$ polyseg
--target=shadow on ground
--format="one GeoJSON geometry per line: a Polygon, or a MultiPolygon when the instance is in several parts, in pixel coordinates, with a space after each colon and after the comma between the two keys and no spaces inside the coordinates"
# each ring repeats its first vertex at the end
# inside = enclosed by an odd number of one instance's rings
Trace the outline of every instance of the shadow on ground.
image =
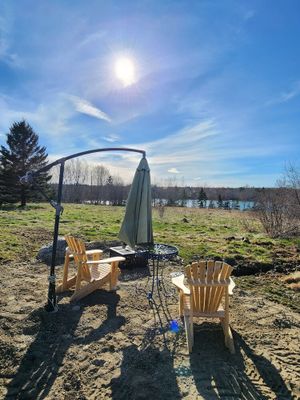
{"type": "MultiPolygon", "coordinates": [[[[21,361],[18,370],[9,384],[5,400],[30,399],[44,399],[48,394],[54,382],[59,375],[59,370],[63,363],[66,352],[73,345],[87,344],[100,339],[106,335],[115,331],[121,327],[125,322],[125,318],[116,316],[116,311],[120,296],[115,293],[110,293],[103,290],[98,290],[80,302],[80,306],[74,308],[74,304],[59,304],[59,308],[58,312],[53,314],[45,312],[43,308],[36,310],[30,314],[28,318],[32,323],[30,327],[24,328],[23,335],[35,335],[35,339],[31,344],[21,361]],[[100,323],[99,327],[93,330],[86,336],[78,336],[75,332],[85,308],[91,306],[100,304],[107,306],[106,319],[100,323]]],[[[76,382],[67,382],[75,392],[73,398],[77,397],[76,382]]]]}
{"type": "Polygon", "coordinates": [[[269,394],[275,395],[279,399],[292,399],[291,394],[289,390],[286,386],[279,372],[269,360],[261,355],[257,355],[236,331],[234,337],[236,354],[232,355],[225,349],[223,332],[218,326],[211,323],[205,323],[196,329],[195,340],[193,351],[190,356],[190,372],[194,379],[199,395],[206,399],[212,400],[222,398],[236,398],[244,400],[256,400],[270,399],[269,394]]]}
{"type": "Polygon", "coordinates": [[[161,331],[155,328],[147,330],[142,344],[138,349],[136,345],[129,346],[123,350],[123,359],[121,367],[121,373],[119,377],[111,380],[112,400],[146,400],[150,399],[161,400],[169,399],[178,400],[182,398],[176,380],[176,373],[174,369],[174,357],[176,346],[176,338],[172,344],[173,352],[166,346],[162,349],[155,347],[154,343],[157,334],[162,335],[161,331]]]}

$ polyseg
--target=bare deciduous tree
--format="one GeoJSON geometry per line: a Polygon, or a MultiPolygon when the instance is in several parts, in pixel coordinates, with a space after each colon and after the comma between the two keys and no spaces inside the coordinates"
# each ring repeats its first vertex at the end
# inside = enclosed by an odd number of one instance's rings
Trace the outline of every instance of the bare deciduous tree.
{"type": "Polygon", "coordinates": [[[278,188],[271,190],[262,190],[259,195],[257,205],[261,222],[268,234],[272,237],[286,237],[298,235],[300,234],[300,171],[295,165],[289,164],[285,170],[283,178],[278,181],[278,188]]]}
{"type": "Polygon", "coordinates": [[[91,191],[92,195],[92,201],[96,203],[100,203],[105,200],[104,199],[104,186],[110,174],[109,170],[105,167],[102,165],[97,165],[93,167],[92,168],[90,172],[91,191]]]}

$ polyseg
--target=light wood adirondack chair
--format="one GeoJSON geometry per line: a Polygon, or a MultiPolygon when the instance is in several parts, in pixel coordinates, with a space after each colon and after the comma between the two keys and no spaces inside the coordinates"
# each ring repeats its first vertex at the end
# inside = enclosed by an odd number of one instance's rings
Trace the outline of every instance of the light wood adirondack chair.
{"type": "Polygon", "coordinates": [[[219,318],[223,328],[225,339],[225,344],[229,349],[231,353],[235,353],[233,338],[229,323],[229,297],[235,285],[230,275],[233,269],[230,265],[219,261],[202,261],[195,262],[185,268],[185,273],[172,278],[172,283],[178,288],[179,294],[179,314],[184,317],[185,327],[188,349],[191,353],[194,341],[193,326],[193,317],[219,318]],[[185,286],[184,282],[185,278],[189,288],[185,286]],[[221,305],[223,299],[224,306],[221,305]]]}
{"type": "Polygon", "coordinates": [[[124,261],[125,257],[113,257],[101,260],[102,250],[93,250],[87,251],[84,242],[80,239],[70,236],[65,236],[68,246],[66,250],[65,261],[63,275],[63,280],[61,285],[56,288],[56,293],[61,293],[75,286],[75,290],[74,293],[70,299],[70,301],[76,301],[107,284],[108,284],[111,291],[116,290],[117,283],[120,272],[118,265],[120,261],[124,261]],[[69,263],[73,257],[78,272],[72,277],[68,279],[69,263]],[[83,281],[88,282],[82,286],[83,281]]]}

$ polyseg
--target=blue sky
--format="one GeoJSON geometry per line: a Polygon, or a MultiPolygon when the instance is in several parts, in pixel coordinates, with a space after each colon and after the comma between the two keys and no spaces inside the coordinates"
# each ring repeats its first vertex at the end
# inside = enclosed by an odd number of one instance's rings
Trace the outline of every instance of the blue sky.
{"type": "MultiPolygon", "coordinates": [[[[105,147],[131,147],[146,150],[154,183],[166,183],[170,181],[196,186],[273,186],[283,170],[286,162],[298,162],[300,151],[300,22],[300,2],[296,0],[256,1],[149,1],[124,1],[2,0],[0,4],[0,144],[5,144],[6,135],[12,122],[25,118],[39,135],[41,144],[46,146],[51,160],[80,151],[105,147]],[[131,60],[135,68],[134,83],[126,86],[115,75],[115,62],[122,57],[131,60]]],[[[84,159],[88,162],[101,162],[126,181],[130,181],[138,162],[138,155],[127,153],[101,153],[84,159]]]]}

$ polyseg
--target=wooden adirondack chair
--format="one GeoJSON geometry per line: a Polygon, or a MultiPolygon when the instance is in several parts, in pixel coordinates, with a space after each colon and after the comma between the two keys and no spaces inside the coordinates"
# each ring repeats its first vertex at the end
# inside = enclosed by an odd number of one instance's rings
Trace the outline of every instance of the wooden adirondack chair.
{"type": "Polygon", "coordinates": [[[101,260],[102,250],[93,250],[87,251],[84,242],[80,239],[70,236],[65,236],[68,246],[66,250],[65,261],[63,275],[63,280],[61,285],[56,288],[56,293],[61,293],[75,286],[75,290],[70,300],[71,301],[76,301],[107,284],[109,285],[109,290],[116,290],[117,283],[120,272],[118,265],[120,261],[124,261],[125,257],[113,257],[101,260]],[[72,277],[68,279],[69,263],[73,257],[78,272],[72,277]],[[82,286],[83,281],[88,282],[82,286]]]}
{"type": "Polygon", "coordinates": [[[233,269],[230,265],[219,261],[202,261],[195,262],[185,268],[185,273],[172,278],[172,283],[178,288],[179,294],[179,314],[184,317],[185,327],[188,349],[191,353],[194,341],[193,326],[193,317],[219,318],[223,328],[225,339],[225,344],[229,349],[231,353],[235,353],[233,338],[229,323],[229,297],[235,285],[230,275],[233,269]],[[185,286],[184,282],[185,278],[189,288],[185,286]],[[224,306],[221,305],[223,299],[224,301],[224,306]]]}

